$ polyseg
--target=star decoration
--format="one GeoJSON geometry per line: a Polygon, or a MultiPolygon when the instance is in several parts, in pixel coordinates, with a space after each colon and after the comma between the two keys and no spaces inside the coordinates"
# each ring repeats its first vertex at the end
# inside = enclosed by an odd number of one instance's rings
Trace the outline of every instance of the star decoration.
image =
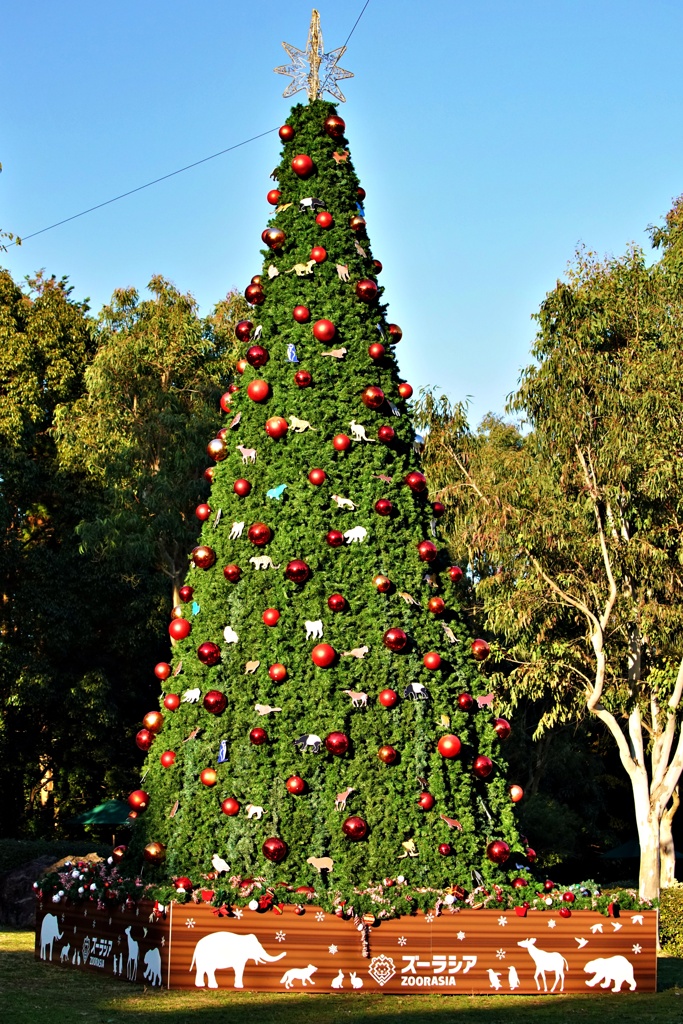
{"type": "Polygon", "coordinates": [[[241,908],[236,908],[233,913],[235,918],[240,919],[243,917],[243,912],[241,908]]]}
{"type": "Polygon", "coordinates": [[[551,928],[555,928],[556,926],[556,924],[555,920],[552,919],[548,921],[548,927],[551,928]]]}
{"type": "Polygon", "coordinates": [[[425,920],[428,924],[429,923],[433,922],[435,916],[431,913],[429,913],[425,916],[425,920]]]}
{"type": "Polygon", "coordinates": [[[325,920],[325,916],[323,912],[321,911],[320,911],[316,913],[315,918],[317,921],[322,922],[325,920]]]}
{"type": "Polygon", "coordinates": [[[506,926],[508,922],[506,917],[501,915],[498,919],[498,925],[501,926],[506,926]]]}
{"type": "Polygon", "coordinates": [[[281,942],[285,941],[286,939],[286,933],[281,930],[276,932],[275,937],[276,941],[281,942]]]}
{"type": "Polygon", "coordinates": [[[188,918],[186,921],[186,927],[189,929],[193,929],[195,926],[195,920],[192,918],[188,918]]]}
{"type": "Polygon", "coordinates": [[[637,955],[641,953],[642,951],[642,946],[637,943],[632,946],[632,952],[637,955]]]}
{"type": "Polygon", "coordinates": [[[462,931],[459,931],[456,936],[459,941],[463,941],[466,937],[466,933],[462,931]]]}
{"type": "Polygon", "coordinates": [[[407,944],[407,940],[405,936],[400,936],[398,939],[398,943],[400,946],[404,946],[407,944]]]}
{"type": "Polygon", "coordinates": [[[318,10],[313,10],[306,49],[302,50],[287,43],[281,43],[292,63],[274,68],[274,72],[288,76],[292,79],[282,95],[287,98],[302,90],[306,90],[310,102],[321,98],[324,92],[328,92],[341,102],[345,102],[344,96],[336,83],[340,80],[353,77],[352,73],[338,66],[338,62],[345,52],[346,46],[339,47],[325,54],[318,10]]]}
{"type": "Polygon", "coordinates": [[[506,950],[505,950],[501,948],[496,951],[496,958],[500,960],[501,960],[505,959],[506,955],[506,950]]]}
{"type": "Polygon", "coordinates": [[[334,955],[338,952],[338,948],[335,944],[331,944],[328,948],[328,952],[333,955],[334,955]]]}

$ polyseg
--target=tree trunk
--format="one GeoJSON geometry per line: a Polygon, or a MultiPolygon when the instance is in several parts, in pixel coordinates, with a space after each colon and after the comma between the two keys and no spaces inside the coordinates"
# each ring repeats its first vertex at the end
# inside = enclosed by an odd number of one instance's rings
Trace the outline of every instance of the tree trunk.
{"type": "Polygon", "coordinates": [[[680,803],[679,787],[677,786],[674,791],[671,802],[663,814],[660,826],[660,887],[665,888],[674,884],[675,880],[675,869],[676,865],[674,844],[672,830],[672,822],[680,803]]]}
{"type": "Polygon", "coordinates": [[[649,793],[643,793],[643,787],[634,788],[634,798],[640,850],[639,894],[642,899],[651,900],[658,898],[659,894],[660,874],[660,821],[650,807],[649,793]]]}

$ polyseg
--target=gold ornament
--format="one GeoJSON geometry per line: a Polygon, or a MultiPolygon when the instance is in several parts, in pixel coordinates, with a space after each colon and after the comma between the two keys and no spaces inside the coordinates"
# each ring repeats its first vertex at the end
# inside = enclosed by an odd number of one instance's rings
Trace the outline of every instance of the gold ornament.
{"type": "Polygon", "coordinates": [[[340,80],[353,77],[353,73],[336,66],[346,50],[346,46],[339,47],[325,54],[319,12],[313,9],[307,43],[305,51],[284,42],[281,44],[293,63],[277,67],[273,71],[293,78],[282,95],[287,98],[302,90],[306,90],[309,102],[322,98],[323,92],[328,92],[341,102],[345,102],[345,98],[336,83],[340,80]]]}

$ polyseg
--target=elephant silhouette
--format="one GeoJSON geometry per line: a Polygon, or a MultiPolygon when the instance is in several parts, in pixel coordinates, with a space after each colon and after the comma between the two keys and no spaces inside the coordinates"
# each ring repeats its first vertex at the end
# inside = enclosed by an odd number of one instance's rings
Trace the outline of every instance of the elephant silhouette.
{"type": "Polygon", "coordinates": [[[219,988],[215,975],[216,970],[234,969],[234,988],[243,988],[243,973],[247,960],[252,960],[257,964],[267,962],[275,962],[286,956],[285,952],[273,957],[263,948],[255,934],[243,935],[226,931],[221,931],[208,934],[198,941],[195,947],[190,970],[196,969],[195,986],[205,987],[205,978],[209,988],[219,988]]]}
{"type": "Polygon", "coordinates": [[[50,914],[46,914],[41,925],[40,950],[40,958],[44,960],[47,958],[47,951],[49,947],[49,958],[51,962],[54,939],[61,940],[64,934],[59,932],[59,925],[58,918],[54,915],[50,914]]]}

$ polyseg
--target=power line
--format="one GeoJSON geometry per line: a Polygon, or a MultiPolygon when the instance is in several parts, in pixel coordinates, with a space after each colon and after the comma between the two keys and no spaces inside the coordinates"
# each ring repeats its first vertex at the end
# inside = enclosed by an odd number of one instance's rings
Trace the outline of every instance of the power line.
{"type": "Polygon", "coordinates": [[[366,1],[347,38],[343,46],[346,47],[357,26],[370,2],[370,0],[366,0],[366,1]]]}

